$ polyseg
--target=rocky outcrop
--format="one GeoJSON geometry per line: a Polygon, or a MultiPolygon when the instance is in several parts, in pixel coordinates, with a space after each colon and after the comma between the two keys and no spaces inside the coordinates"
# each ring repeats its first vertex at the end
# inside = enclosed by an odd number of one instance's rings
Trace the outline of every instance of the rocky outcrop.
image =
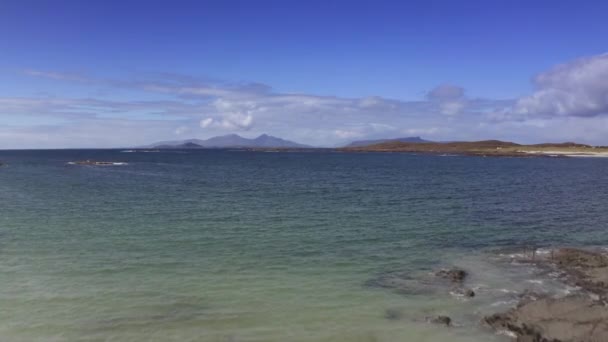
{"type": "Polygon", "coordinates": [[[506,312],[492,315],[484,318],[485,323],[499,331],[508,331],[516,335],[518,341],[535,342],[591,342],[608,341],[608,308],[605,303],[605,299],[608,292],[608,258],[604,253],[568,248],[563,248],[552,251],[545,257],[534,260],[539,266],[553,268],[562,274],[562,278],[565,282],[581,288],[581,293],[560,298],[552,298],[525,292],[518,306],[506,312]]]}
{"type": "Polygon", "coordinates": [[[571,285],[578,286],[598,296],[601,300],[606,300],[608,292],[608,256],[602,253],[570,248],[565,248],[554,251],[552,257],[547,261],[564,273],[565,281],[571,285]]]}
{"type": "Polygon", "coordinates": [[[523,302],[515,308],[503,313],[496,314],[486,317],[484,321],[498,331],[510,331],[517,336],[518,341],[543,342],[579,342],[608,341],[608,309],[602,304],[585,297],[571,296],[559,299],[551,298],[545,298],[523,302]]]}

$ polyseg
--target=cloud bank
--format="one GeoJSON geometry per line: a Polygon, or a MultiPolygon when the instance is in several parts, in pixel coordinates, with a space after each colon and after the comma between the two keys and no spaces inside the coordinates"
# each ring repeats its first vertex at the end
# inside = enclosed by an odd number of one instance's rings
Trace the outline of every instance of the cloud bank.
{"type": "Polygon", "coordinates": [[[557,116],[594,117],[608,114],[608,53],[596,56],[583,58],[557,66],[553,69],[538,75],[533,79],[537,89],[534,93],[518,100],[513,109],[514,114],[529,117],[550,117],[557,116]]]}
{"type": "Polygon", "coordinates": [[[533,80],[536,89],[529,95],[518,99],[486,99],[470,97],[463,87],[453,84],[442,84],[425,92],[426,96],[416,101],[405,101],[377,96],[351,98],[300,93],[279,92],[267,85],[256,83],[230,83],[168,73],[136,75],[128,79],[104,79],[52,71],[26,70],[23,75],[36,79],[40,78],[86,88],[103,95],[86,97],[69,97],[49,91],[50,95],[31,97],[0,97],[0,148],[47,147],[104,147],[140,145],[159,140],[192,137],[205,138],[215,135],[239,132],[247,136],[268,133],[315,146],[338,146],[353,140],[417,135],[436,140],[459,140],[496,139],[530,142],[574,140],[594,144],[607,144],[608,100],[608,55],[604,54],[575,60],[538,74],[533,80]]]}

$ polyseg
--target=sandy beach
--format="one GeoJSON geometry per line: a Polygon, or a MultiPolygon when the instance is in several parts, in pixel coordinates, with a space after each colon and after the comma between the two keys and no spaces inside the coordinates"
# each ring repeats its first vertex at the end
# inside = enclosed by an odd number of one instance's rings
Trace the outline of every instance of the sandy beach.
{"type": "Polygon", "coordinates": [[[522,150],[517,152],[535,155],[559,156],[570,157],[592,157],[603,158],[608,157],[608,152],[604,151],[598,152],[591,151],[579,152],[568,151],[558,150],[522,150]]]}

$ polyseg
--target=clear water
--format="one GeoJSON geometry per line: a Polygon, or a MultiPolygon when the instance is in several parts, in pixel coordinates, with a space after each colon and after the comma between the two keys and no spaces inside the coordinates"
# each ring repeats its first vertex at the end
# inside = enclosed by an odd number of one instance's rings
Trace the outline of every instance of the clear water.
{"type": "Polygon", "coordinates": [[[536,287],[567,291],[525,267],[496,262],[496,249],[526,245],[605,245],[608,241],[608,159],[530,159],[426,156],[399,154],[277,153],[225,151],[189,151],[182,153],[122,153],[118,151],[0,151],[0,159],[9,165],[0,168],[0,341],[506,341],[478,323],[483,315],[513,305],[516,291],[536,287]],[[467,285],[478,290],[473,300],[463,300],[442,290],[431,293],[403,293],[368,285],[370,281],[391,271],[424,278],[432,270],[449,265],[463,266],[473,273],[467,285]],[[100,167],[65,165],[70,161],[83,159],[123,161],[129,165],[100,167]],[[424,317],[449,314],[458,326],[449,329],[426,323],[424,317]],[[387,319],[387,312],[398,312],[397,318],[387,319]]]}

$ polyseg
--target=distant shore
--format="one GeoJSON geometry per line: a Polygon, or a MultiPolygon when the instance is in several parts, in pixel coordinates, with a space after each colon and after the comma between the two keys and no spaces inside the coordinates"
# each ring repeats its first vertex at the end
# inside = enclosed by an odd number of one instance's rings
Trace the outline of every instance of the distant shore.
{"type": "Polygon", "coordinates": [[[464,155],[490,157],[608,157],[608,147],[597,147],[588,145],[573,143],[545,144],[525,145],[495,140],[488,140],[484,141],[467,142],[431,143],[422,143],[390,142],[360,147],[350,147],[337,150],[348,152],[404,152],[413,153],[436,154],[464,155]]]}

